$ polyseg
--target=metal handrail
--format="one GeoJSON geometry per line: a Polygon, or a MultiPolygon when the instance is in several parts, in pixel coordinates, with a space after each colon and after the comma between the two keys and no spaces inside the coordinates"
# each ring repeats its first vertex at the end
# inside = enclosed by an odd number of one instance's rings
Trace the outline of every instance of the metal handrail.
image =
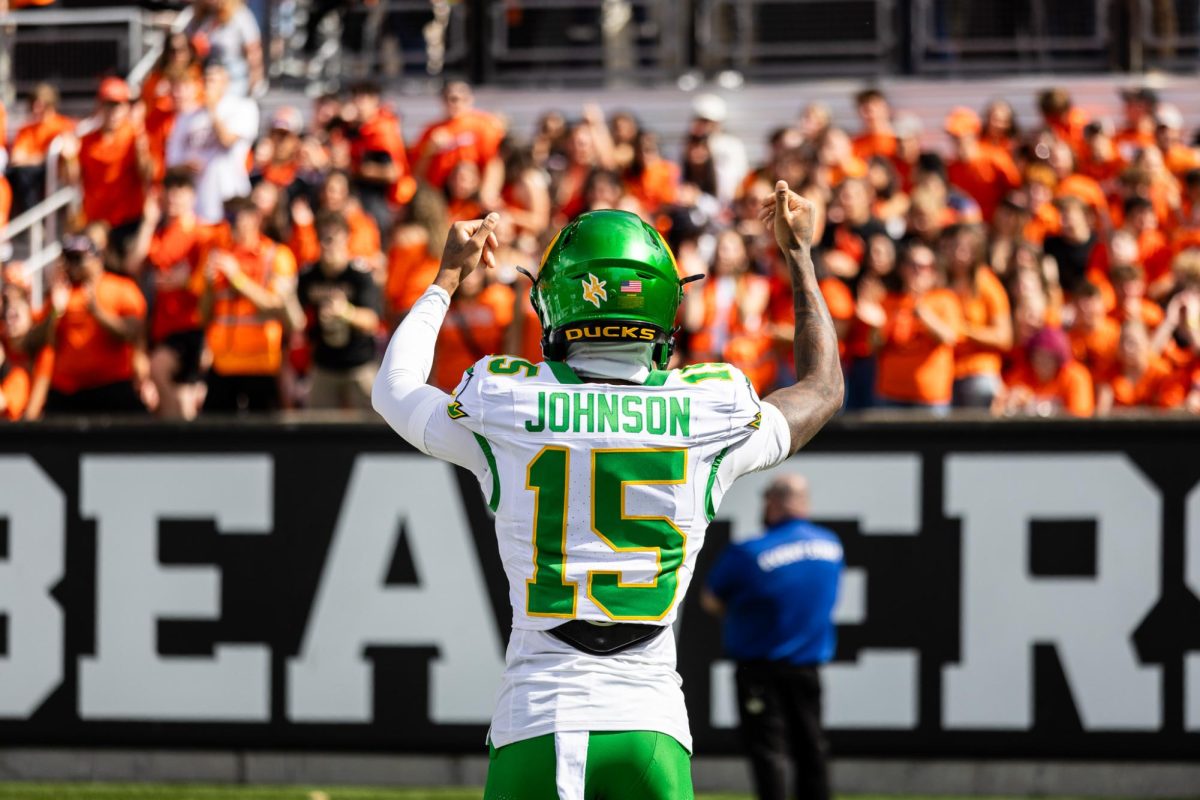
{"type": "Polygon", "coordinates": [[[79,189],[74,186],[66,186],[58,189],[55,193],[13,219],[6,225],[0,228],[0,243],[9,241],[19,234],[31,228],[43,219],[46,215],[69,205],[76,200],[79,195],[79,189]]]}
{"type": "MultiPolygon", "coordinates": [[[[32,279],[61,256],[61,246],[58,233],[59,213],[64,208],[76,208],[82,200],[82,191],[76,186],[59,186],[59,164],[65,135],[60,135],[51,142],[47,150],[45,199],[0,227],[0,247],[10,250],[6,245],[23,232],[29,231],[30,256],[23,263],[24,273],[31,279],[32,299],[35,308],[41,305],[44,295],[43,281],[32,279]]],[[[75,24],[130,21],[132,31],[141,31],[142,11],[129,9],[99,9],[95,10],[73,10],[69,12],[21,11],[0,15],[0,25],[26,22],[75,24]]],[[[128,81],[138,87],[162,52],[166,41],[165,35],[160,42],[143,56],[129,73],[128,81]]],[[[188,7],[178,14],[170,28],[171,33],[181,30],[192,20],[192,9],[188,7]]],[[[73,135],[79,135],[88,128],[88,120],[82,120],[73,135]]]]}
{"type": "MultiPolygon", "coordinates": [[[[1029,36],[972,36],[968,38],[956,38],[948,34],[940,35],[934,32],[934,0],[913,0],[911,7],[912,39],[911,53],[915,73],[944,70],[947,65],[929,61],[930,54],[951,59],[954,71],[995,68],[998,62],[1018,67],[1022,61],[960,61],[963,56],[1016,54],[1020,55],[1035,54],[1040,67],[1048,70],[1056,63],[1064,63],[1067,58],[1084,59],[1103,52],[1109,47],[1110,37],[1107,0],[1084,0],[1092,5],[1095,27],[1091,33],[1059,36],[1046,33],[1029,36]]],[[[1045,25],[1045,7],[1036,1],[1033,8],[1034,24],[1045,25]]]]}
{"type": "Polygon", "coordinates": [[[140,23],[143,13],[141,9],[133,8],[114,7],[108,8],[88,9],[84,8],[65,10],[12,10],[5,14],[0,14],[0,24],[14,24],[19,26],[23,23],[36,23],[40,25],[66,25],[99,24],[111,22],[123,22],[140,23]]]}
{"type": "Polygon", "coordinates": [[[66,186],[59,189],[37,205],[21,214],[0,229],[0,245],[6,244],[17,235],[28,230],[30,238],[30,256],[24,262],[25,275],[31,279],[31,301],[34,308],[41,308],[44,296],[44,288],[42,280],[32,280],[35,276],[58,258],[61,253],[61,246],[57,234],[57,214],[62,209],[76,204],[83,196],[76,186],[66,186]]]}
{"type": "Polygon", "coordinates": [[[136,53],[139,48],[138,43],[142,36],[142,29],[145,12],[138,8],[116,7],[107,8],[58,10],[52,9],[9,11],[0,15],[0,26],[13,26],[18,28],[23,25],[79,27],[112,23],[124,23],[129,27],[125,42],[131,54],[136,53]]]}

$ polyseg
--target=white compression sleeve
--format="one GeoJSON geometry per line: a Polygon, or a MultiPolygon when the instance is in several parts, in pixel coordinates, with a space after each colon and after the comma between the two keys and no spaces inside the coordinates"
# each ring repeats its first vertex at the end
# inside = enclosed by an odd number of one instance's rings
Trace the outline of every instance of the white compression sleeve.
{"type": "Polygon", "coordinates": [[[486,467],[485,458],[472,433],[446,416],[445,409],[451,398],[444,392],[426,383],[432,367],[436,341],[450,303],[450,296],[441,287],[431,286],[417,301],[393,335],[374,383],[372,394],[373,407],[401,437],[422,452],[465,467],[477,473],[486,467]]]}

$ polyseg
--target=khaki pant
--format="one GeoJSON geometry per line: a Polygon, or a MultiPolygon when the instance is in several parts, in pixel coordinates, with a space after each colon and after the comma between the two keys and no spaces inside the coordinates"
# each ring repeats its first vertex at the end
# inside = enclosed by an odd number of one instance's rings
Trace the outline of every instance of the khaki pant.
{"type": "Polygon", "coordinates": [[[329,370],[314,366],[308,404],[311,409],[371,409],[371,393],[378,367],[376,363],[370,362],[361,366],[343,370],[329,370]]]}

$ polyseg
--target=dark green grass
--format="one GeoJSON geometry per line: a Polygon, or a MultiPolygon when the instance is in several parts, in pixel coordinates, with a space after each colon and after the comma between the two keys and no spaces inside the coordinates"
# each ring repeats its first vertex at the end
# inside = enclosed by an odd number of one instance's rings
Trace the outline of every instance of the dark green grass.
{"type": "MultiPolygon", "coordinates": [[[[38,783],[0,783],[0,800],[481,800],[481,789],[379,789],[336,787],[261,787],[93,783],[38,783]]],[[[699,794],[697,800],[752,800],[748,794],[699,794]]],[[[903,796],[908,800],[1005,800],[1005,798],[968,798],[903,796]]],[[[845,795],[839,800],[897,800],[898,796],[884,796],[845,795]]],[[[1040,798],[1040,800],[1070,800],[1070,798],[1040,798]]]]}

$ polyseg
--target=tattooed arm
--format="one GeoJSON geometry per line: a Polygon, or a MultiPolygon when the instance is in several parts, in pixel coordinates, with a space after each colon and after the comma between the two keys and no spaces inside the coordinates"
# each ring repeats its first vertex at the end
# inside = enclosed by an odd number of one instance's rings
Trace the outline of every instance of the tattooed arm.
{"type": "Polygon", "coordinates": [[[789,190],[786,182],[778,181],[774,196],[764,201],[761,218],[774,232],[791,272],[795,318],[794,357],[797,380],[795,384],[775,391],[764,399],[782,412],[790,427],[792,453],[807,443],[841,407],[844,391],[836,331],[818,285],[811,253],[815,212],[811,202],[789,190]]]}

